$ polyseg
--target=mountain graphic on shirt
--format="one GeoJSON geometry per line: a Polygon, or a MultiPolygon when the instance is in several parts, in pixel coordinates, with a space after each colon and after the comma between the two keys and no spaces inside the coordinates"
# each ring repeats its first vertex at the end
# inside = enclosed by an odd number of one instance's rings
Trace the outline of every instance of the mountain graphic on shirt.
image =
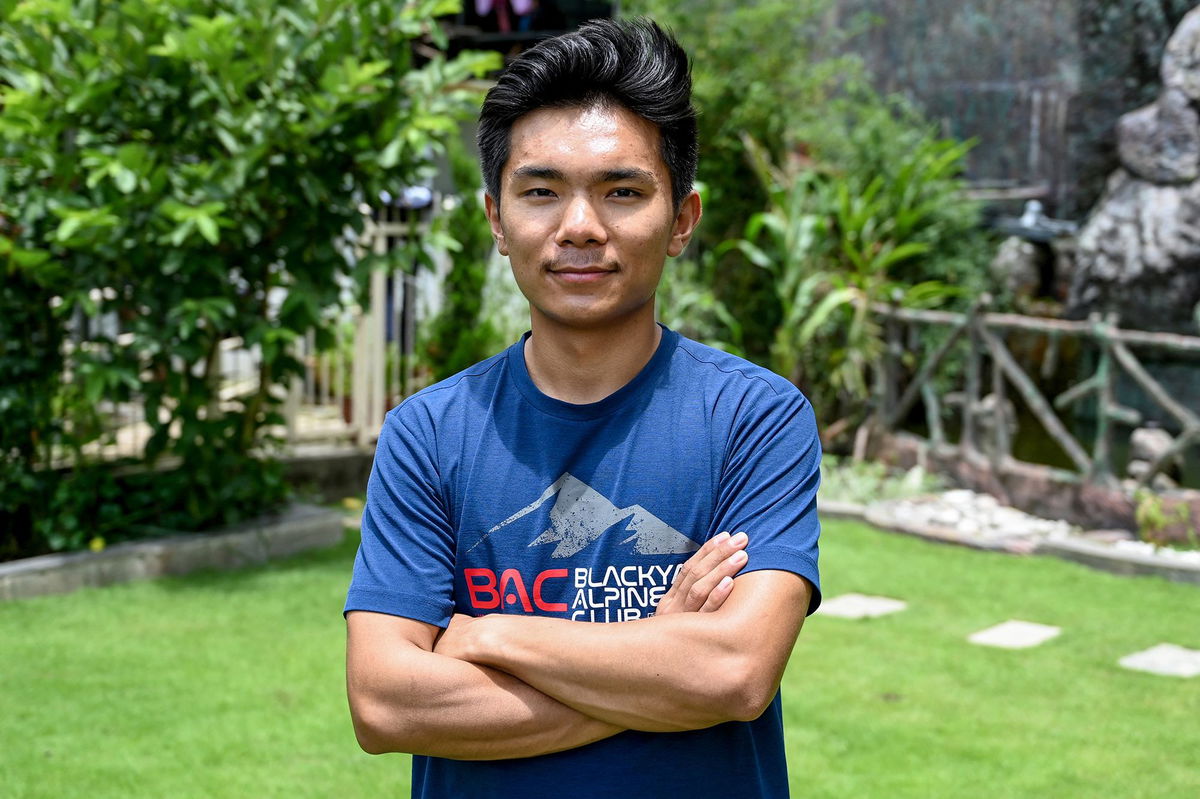
{"type": "Polygon", "coordinates": [[[621,545],[630,544],[634,553],[646,555],[691,553],[700,546],[638,504],[620,508],[585,483],[565,472],[533,502],[489,530],[484,538],[538,509],[552,497],[557,497],[550,513],[550,527],[530,543],[530,547],[556,543],[550,557],[558,558],[570,557],[587,547],[616,525],[625,522],[624,531],[632,534],[620,541],[621,545]]]}

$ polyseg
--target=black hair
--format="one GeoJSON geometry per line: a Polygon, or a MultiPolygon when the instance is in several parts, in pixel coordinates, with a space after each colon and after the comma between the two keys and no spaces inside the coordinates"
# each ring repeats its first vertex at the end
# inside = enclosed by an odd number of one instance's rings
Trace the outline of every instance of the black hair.
{"type": "Polygon", "coordinates": [[[579,30],[540,42],[509,65],[487,95],[481,108],[478,139],[483,176],[487,191],[498,203],[502,170],[509,157],[511,126],[523,115],[542,108],[618,105],[656,125],[660,133],[661,153],[671,177],[673,201],[676,209],[692,189],[698,157],[696,113],[691,103],[691,78],[689,57],[672,36],[649,19],[639,18],[622,20],[596,20],[583,25],[579,30]]]}

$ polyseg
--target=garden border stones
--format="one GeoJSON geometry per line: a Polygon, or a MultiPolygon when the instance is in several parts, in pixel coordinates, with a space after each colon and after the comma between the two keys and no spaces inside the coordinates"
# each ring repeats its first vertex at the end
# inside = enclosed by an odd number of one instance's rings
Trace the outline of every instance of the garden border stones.
{"type": "Polygon", "coordinates": [[[1036,534],[1028,536],[964,534],[950,527],[897,517],[892,508],[897,501],[874,503],[867,505],[818,499],[820,516],[862,521],[881,529],[929,540],[977,549],[1020,555],[1036,554],[1053,556],[1094,568],[1122,575],[1143,575],[1158,576],[1172,581],[1200,585],[1200,563],[1172,556],[1169,552],[1146,552],[1099,540],[1084,534],[1036,534]]]}
{"type": "Polygon", "coordinates": [[[343,514],[335,510],[304,504],[293,504],[278,514],[263,517],[209,533],[189,534],[118,544],[98,552],[78,552],[40,556],[0,564],[0,601],[72,592],[83,587],[98,587],[129,581],[184,574],[204,569],[233,569],[262,564],[306,551],[339,544],[344,536],[343,514]]]}

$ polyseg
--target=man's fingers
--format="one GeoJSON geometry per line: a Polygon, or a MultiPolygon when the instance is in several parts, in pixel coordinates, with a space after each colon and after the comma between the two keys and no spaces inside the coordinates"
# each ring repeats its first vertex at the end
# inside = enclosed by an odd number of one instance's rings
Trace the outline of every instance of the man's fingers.
{"type": "MultiPolygon", "coordinates": [[[[723,532],[708,541],[684,564],[667,594],[660,603],[660,612],[689,612],[701,610],[709,600],[709,596],[724,576],[732,576],[744,566],[746,561],[743,550],[747,543],[747,536],[742,531],[733,536],[723,532]],[[731,560],[734,555],[740,556],[731,560]]],[[[724,601],[721,597],[717,602],[716,608],[724,601]]]]}
{"type": "Polygon", "coordinates": [[[722,532],[705,543],[698,552],[691,557],[677,576],[676,583],[683,583],[698,580],[704,577],[717,567],[730,555],[746,546],[748,539],[744,531],[733,535],[726,532],[722,532]]]}
{"type": "Polygon", "coordinates": [[[709,594],[704,604],[700,609],[700,612],[712,612],[718,610],[731,593],[733,586],[733,577],[724,575],[709,594]]]}
{"type": "Polygon", "coordinates": [[[748,555],[740,548],[723,560],[705,576],[694,583],[686,598],[687,610],[712,611],[718,609],[732,590],[732,578],[748,563],[748,555]]]}

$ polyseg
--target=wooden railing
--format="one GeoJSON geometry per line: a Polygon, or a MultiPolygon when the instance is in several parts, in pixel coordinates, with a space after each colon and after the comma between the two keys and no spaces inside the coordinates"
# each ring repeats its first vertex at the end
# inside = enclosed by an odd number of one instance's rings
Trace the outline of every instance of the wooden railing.
{"type": "MultiPolygon", "coordinates": [[[[372,446],[388,408],[419,387],[413,368],[413,344],[415,336],[416,280],[409,272],[375,270],[370,277],[368,307],[341,309],[336,324],[337,345],[327,353],[318,351],[312,334],[297,343],[295,354],[306,367],[305,374],[291,383],[281,409],[285,424],[280,432],[288,445],[321,442],[372,446]]],[[[83,448],[86,455],[102,460],[140,459],[152,431],[144,418],[143,397],[136,391],[125,403],[102,402],[106,433],[83,448]]],[[[230,402],[258,388],[260,352],[254,347],[247,347],[239,337],[223,340],[216,355],[220,402],[230,402]]],[[[385,253],[397,245],[398,240],[421,233],[420,223],[397,219],[395,214],[384,213],[367,219],[363,233],[353,245],[357,255],[385,253]]],[[[100,330],[120,341],[131,334],[122,333],[115,313],[80,320],[77,338],[85,342],[87,330],[100,330]]],[[[67,347],[87,346],[72,339],[67,347]]],[[[68,453],[61,454],[60,463],[69,463],[68,453]]]]}
{"type": "Polygon", "coordinates": [[[1144,487],[1190,447],[1200,444],[1200,417],[1194,409],[1200,397],[1191,398],[1192,408],[1172,395],[1141,362],[1134,351],[1157,350],[1183,359],[1200,358],[1200,337],[1122,329],[1114,316],[1094,315],[1085,321],[1067,321],[985,311],[986,299],[966,313],[910,309],[880,304],[873,308],[883,322],[887,347],[876,375],[872,430],[895,431],[908,417],[919,399],[923,403],[930,446],[986,454],[999,471],[1012,453],[1010,390],[1014,391],[1043,430],[1062,449],[1072,465],[1076,479],[1110,486],[1118,481],[1112,463],[1117,424],[1132,428],[1143,423],[1143,413],[1117,403],[1116,386],[1121,371],[1179,425],[1171,446],[1158,454],[1137,480],[1144,487]],[[1039,386],[1056,373],[1063,341],[1074,338],[1094,351],[1094,372],[1050,399],[1039,386]],[[1046,347],[1039,381],[1030,376],[1010,350],[1006,337],[1017,330],[1044,336],[1046,347]],[[1062,412],[1085,398],[1095,396],[1094,435],[1086,443],[1077,438],[1062,412]],[[961,353],[964,341],[966,353],[961,369],[962,392],[938,393],[933,380],[946,381],[945,367],[952,352],[961,353]],[[943,328],[946,336],[928,352],[912,353],[922,357],[914,373],[902,363],[907,343],[928,341],[931,329],[943,328]],[[944,421],[947,397],[960,406],[961,432],[956,445],[948,442],[944,421]]]}

